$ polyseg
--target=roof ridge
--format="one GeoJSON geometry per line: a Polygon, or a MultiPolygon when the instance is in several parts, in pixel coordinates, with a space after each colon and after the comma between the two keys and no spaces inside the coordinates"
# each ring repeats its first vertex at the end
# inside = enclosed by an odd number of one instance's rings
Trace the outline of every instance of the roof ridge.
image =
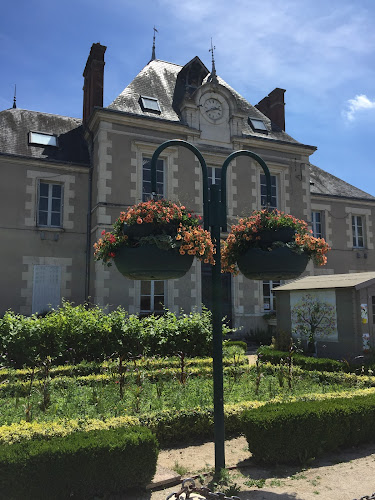
{"type": "Polygon", "coordinates": [[[26,112],[33,113],[41,115],[55,116],[56,117],[65,118],[82,122],[82,119],[65,115],[55,114],[57,113],[51,113],[40,111],[31,110],[23,108],[6,108],[8,109],[1,110],[0,113],[6,112],[6,111],[14,113],[21,112],[26,112]]]}

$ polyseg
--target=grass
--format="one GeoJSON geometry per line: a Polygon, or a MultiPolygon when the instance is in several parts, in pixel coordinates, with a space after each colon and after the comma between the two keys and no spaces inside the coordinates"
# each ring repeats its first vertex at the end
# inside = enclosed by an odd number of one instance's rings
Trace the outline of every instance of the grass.
{"type": "MultiPolygon", "coordinates": [[[[123,398],[120,397],[119,375],[113,369],[110,373],[98,374],[97,368],[92,376],[74,376],[75,370],[71,370],[72,376],[57,376],[52,379],[48,379],[45,385],[39,380],[30,385],[30,371],[15,371],[8,380],[0,385],[0,425],[15,423],[25,420],[51,421],[65,418],[70,419],[83,417],[104,419],[113,416],[138,415],[170,409],[180,410],[185,409],[212,407],[212,399],[213,385],[211,372],[203,362],[197,360],[195,369],[199,371],[191,374],[188,366],[186,383],[181,383],[178,369],[162,376],[162,364],[150,378],[150,368],[143,369],[141,365],[130,376],[124,377],[123,398]]],[[[277,396],[285,397],[311,393],[338,392],[362,387],[367,384],[361,378],[336,380],[331,383],[313,373],[299,371],[294,375],[292,390],[285,381],[281,386],[278,370],[265,367],[257,392],[256,381],[257,375],[255,367],[249,368],[234,363],[224,374],[224,392],[225,404],[256,400],[266,401],[277,396]]],[[[165,365],[170,366],[171,362],[167,360],[165,365]]]]}

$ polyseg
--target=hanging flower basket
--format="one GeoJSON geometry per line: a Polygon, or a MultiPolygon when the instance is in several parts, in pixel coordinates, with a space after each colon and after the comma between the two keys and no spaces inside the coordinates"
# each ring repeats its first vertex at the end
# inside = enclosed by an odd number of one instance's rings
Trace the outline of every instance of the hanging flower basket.
{"type": "Polygon", "coordinates": [[[190,269],[194,256],[206,263],[214,264],[214,248],[209,232],[202,229],[200,225],[200,217],[190,212],[183,206],[164,200],[151,200],[131,207],[127,212],[122,212],[115,222],[111,232],[102,231],[102,237],[94,245],[95,251],[94,256],[96,260],[102,260],[105,265],[111,266],[113,259],[119,272],[127,278],[139,280],[154,280],[175,279],[184,276],[190,269]]]}
{"type": "Polygon", "coordinates": [[[154,245],[145,245],[134,248],[123,246],[119,249],[114,258],[114,262],[119,272],[126,277],[135,280],[158,280],[175,279],[180,278],[188,272],[193,262],[193,256],[188,254],[182,255],[175,249],[164,250],[159,248],[154,245]]]}
{"type": "Polygon", "coordinates": [[[250,248],[244,253],[238,257],[237,264],[240,271],[246,278],[256,280],[267,280],[296,279],[305,269],[309,259],[308,255],[303,253],[299,254],[285,246],[279,247],[269,251],[258,248],[250,248]]]}
{"type": "Polygon", "coordinates": [[[330,248],[323,238],[313,238],[305,221],[297,219],[292,216],[276,210],[270,211],[265,209],[253,213],[250,217],[240,219],[237,225],[232,226],[231,232],[223,245],[222,254],[222,268],[224,272],[231,272],[236,275],[240,270],[248,279],[265,280],[294,279],[303,273],[310,258],[318,265],[323,265],[327,262],[326,254],[330,248]]]}

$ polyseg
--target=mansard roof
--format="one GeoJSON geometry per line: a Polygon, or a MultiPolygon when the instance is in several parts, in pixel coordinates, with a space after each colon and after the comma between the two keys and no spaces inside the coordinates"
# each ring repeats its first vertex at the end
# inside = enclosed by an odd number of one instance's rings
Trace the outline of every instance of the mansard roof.
{"type": "MultiPolygon", "coordinates": [[[[107,108],[140,116],[146,116],[178,123],[182,123],[181,118],[173,105],[177,79],[180,72],[185,69],[187,65],[183,66],[156,59],[149,62],[134,79],[107,108]],[[140,96],[145,96],[158,99],[160,107],[160,113],[156,114],[155,112],[143,110],[140,101],[140,96]]],[[[224,87],[231,93],[238,107],[239,111],[253,118],[257,118],[263,121],[267,129],[267,134],[258,131],[254,131],[249,124],[245,120],[242,132],[244,136],[255,137],[268,140],[276,140],[296,144],[301,144],[285,132],[272,123],[270,119],[260,112],[256,107],[251,105],[246,99],[225,82],[222,78],[218,77],[218,83],[224,87]]],[[[203,84],[207,82],[209,75],[203,80],[203,84]]],[[[195,57],[189,64],[195,61],[200,59],[195,57]]]]}
{"type": "Polygon", "coordinates": [[[341,198],[350,198],[354,199],[375,201],[375,197],[363,191],[335,176],[325,171],[314,165],[310,164],[310,191],[312,195],[336,197],[341,198]]]}
{"type": "Polygon", "coordinates": [[[28,157],[53,161],[59,161],[80,164],[89,164],[89,159],[87,147],[83,135],[82,121],[78,119],[69,117],[15,108],[0,111],[0,154],[14,155],[24,157],[28,157]],[[44,134],[53,135],[57,136],[58,143],[58,147],[29,144],[29,132],[38,132],[44,134]]]}

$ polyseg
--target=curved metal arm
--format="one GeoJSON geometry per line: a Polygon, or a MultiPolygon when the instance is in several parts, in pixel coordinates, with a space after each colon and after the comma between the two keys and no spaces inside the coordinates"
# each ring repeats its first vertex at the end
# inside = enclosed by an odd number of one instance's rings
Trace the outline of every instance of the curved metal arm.
{"type": "Polygon", "coordinates": [[[226,193],[227,185],[227,170],[230,163],[233,159],[239,156],[248,156],[252,158],[258,162],[263,169],[266,177],[266,192],[267,206],[271,205],[271,178],[270,173],[268,167],[262,158],[257,154],[247,150],[241,150],[233,153],[228,156],[224,162],[222,167],[221,174],[221,199],[223,223],[222,230],[225,231],[227,230],[227,191],[226,193]]]}
{"type": "Polygon", "coordinates": [[[196,147],[189,143],[185,141],[178,139],[173,139],[175,140],[170,140],[163,143],[156,149],[152,157],[151,162],[151,190],[153,195],[156,194],[157,181],[156,170],[157,160],[162,151],[168,147],[173,146],[181,146],[185,147],[194,153],[198,159],[200,163],[202,169],[203,179],[203,213],[204,229],[207,230],[209,229],[209,221],[208,198],[208,175],[206,163],[201,153],[196,147]]]}

